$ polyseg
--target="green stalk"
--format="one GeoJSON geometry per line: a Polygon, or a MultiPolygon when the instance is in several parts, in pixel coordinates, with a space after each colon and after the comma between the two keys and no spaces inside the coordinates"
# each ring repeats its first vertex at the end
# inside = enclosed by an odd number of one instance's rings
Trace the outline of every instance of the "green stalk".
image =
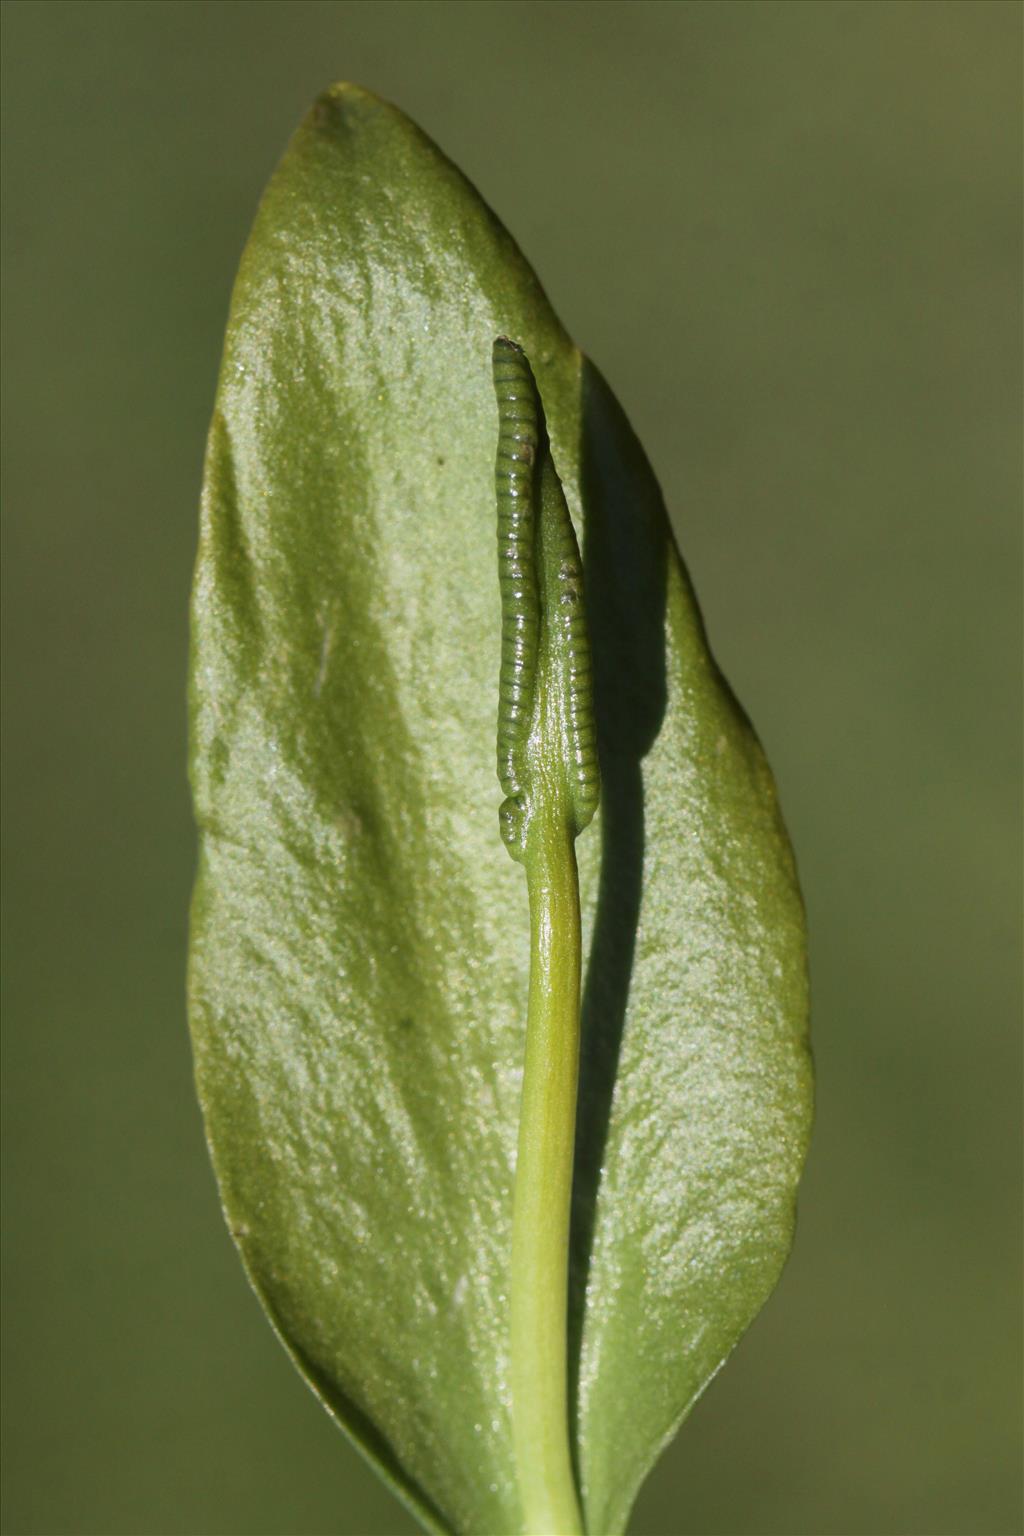
{"type": "Polygon", "coordinates": [[[536,856],[527,861],[531,940],[528,1018],[514,1200],[511,1276],[511,1380],[513,1425],[525,1530],[528,1536],[579,1536],[583,1529],[573,1474],[568,1437],[567,1343],[568,1245],[579,1052],[580,1002],[580,916],[577,869],[572,836],[563,827],[536,841],[536,856]]]}

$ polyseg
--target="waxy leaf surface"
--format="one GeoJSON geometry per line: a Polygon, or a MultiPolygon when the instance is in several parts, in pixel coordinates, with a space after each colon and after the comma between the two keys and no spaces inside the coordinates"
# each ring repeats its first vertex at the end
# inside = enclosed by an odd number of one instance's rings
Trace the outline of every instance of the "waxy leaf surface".
{"type": "Polygon", "coordinates": [[[569,1306],[573,1435],[588,1531],[621,1532],[643,1474],[765,1299],[787,1254],[810,1114],[803,917],[792,860],[762,750],[713,663],[650,467],[606,386],[569,340],[513,242],[458,170],[397,110],[352,87],[335,87],[321,98],[291,144],[264,197],[237,279],[208,450],[193,609],[192,778],[202,849],[193,915],[190,1003],[198,1084],[225,1211],[251,1280],[286,1347],[323,1402],[430,1528],[484,1536],[521,1529],[508,1411],[508,1262],[529,956],[526,884],[499,840],[494,762],[500,623],[495,537],[493,339],[506,334],[527,349],[542,394],[554,459],[581,542],[593,652],[603,797],[597,818],[578,841],[584,926],[583,1051],[569,1306]]]}

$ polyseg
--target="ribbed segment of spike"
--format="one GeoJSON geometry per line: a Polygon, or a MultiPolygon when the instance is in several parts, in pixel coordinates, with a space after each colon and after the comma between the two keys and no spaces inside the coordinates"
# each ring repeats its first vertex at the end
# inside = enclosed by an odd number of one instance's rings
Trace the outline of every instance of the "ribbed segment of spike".
{"type": "Polygon", "coordinates": [[[568,507],[550,455],[545,454],[541,478],[541,520],[551,528],[557,575],[547,608],[549,622],[560,631],[557,642],[566,675],[564,714],[566,733],[568,785],[576,836],[591,822],[599,800],[599,774],[593,700],[592,662],[584,598],[582,562],[568,507]]]}
{"type": "Polygon", "coordinates": [[[502,835],[511,848],[517,838],[523,807],[525,752],[532,717],[535,692],[540,617],[535,555],[535,472],[539,441],[539,400],[532,372],[523,350],[505,338],[496,339],[493,349],[493,375],[499,415],[499,434],[495,474],[497,505],[499,580],[502,614],[502,636],[497,743],[498,777],[507,799],[501,810],[502,835]]]}

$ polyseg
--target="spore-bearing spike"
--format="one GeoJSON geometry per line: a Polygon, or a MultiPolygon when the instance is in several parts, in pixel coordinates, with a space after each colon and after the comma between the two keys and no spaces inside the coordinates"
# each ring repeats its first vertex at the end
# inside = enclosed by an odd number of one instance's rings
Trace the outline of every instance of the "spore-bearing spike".
{"type": "Polygon", "coordinates": [[[526,353],[511,340],[499,336],[493,347],[493,376],[499,416],[498,446],[495,471],[499,586],[503,611],[497,740],[497,772],[505,797],[499,813],[501,835],[514,858],[524,859],[532,789],[527,753],[534,722],[542,644],[547,668],[558,691],[565,784],[572,835],[578,835],[594,816],[599,792],[590,649],[584,604],[582,563],[568,508],[549,450],[539,394],[526,353]]]}

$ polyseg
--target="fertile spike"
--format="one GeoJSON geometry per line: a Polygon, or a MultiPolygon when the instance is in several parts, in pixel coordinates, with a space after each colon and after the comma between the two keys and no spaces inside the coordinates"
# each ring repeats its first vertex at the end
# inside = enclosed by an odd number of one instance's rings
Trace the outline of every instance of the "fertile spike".
{"type": "Polygon", "coordinates": [[[526,352],[511,340],[500,336],[493,346],[493,372],[499,419],[496,477],[499,572],[502,613],[502,639],[497,740],[498,777],[506,797],[499,812],[501,833],[514,859],[525,856],[528,823],[536,807],[531,754],[541,742],[548,794],[544,810],[547,821],[565,822],[574,838],[590,823],[597,805],[599,786],[590,648],[584,603],[582,562],[566,500],[551,456],[539,393],[526,352]]]}

